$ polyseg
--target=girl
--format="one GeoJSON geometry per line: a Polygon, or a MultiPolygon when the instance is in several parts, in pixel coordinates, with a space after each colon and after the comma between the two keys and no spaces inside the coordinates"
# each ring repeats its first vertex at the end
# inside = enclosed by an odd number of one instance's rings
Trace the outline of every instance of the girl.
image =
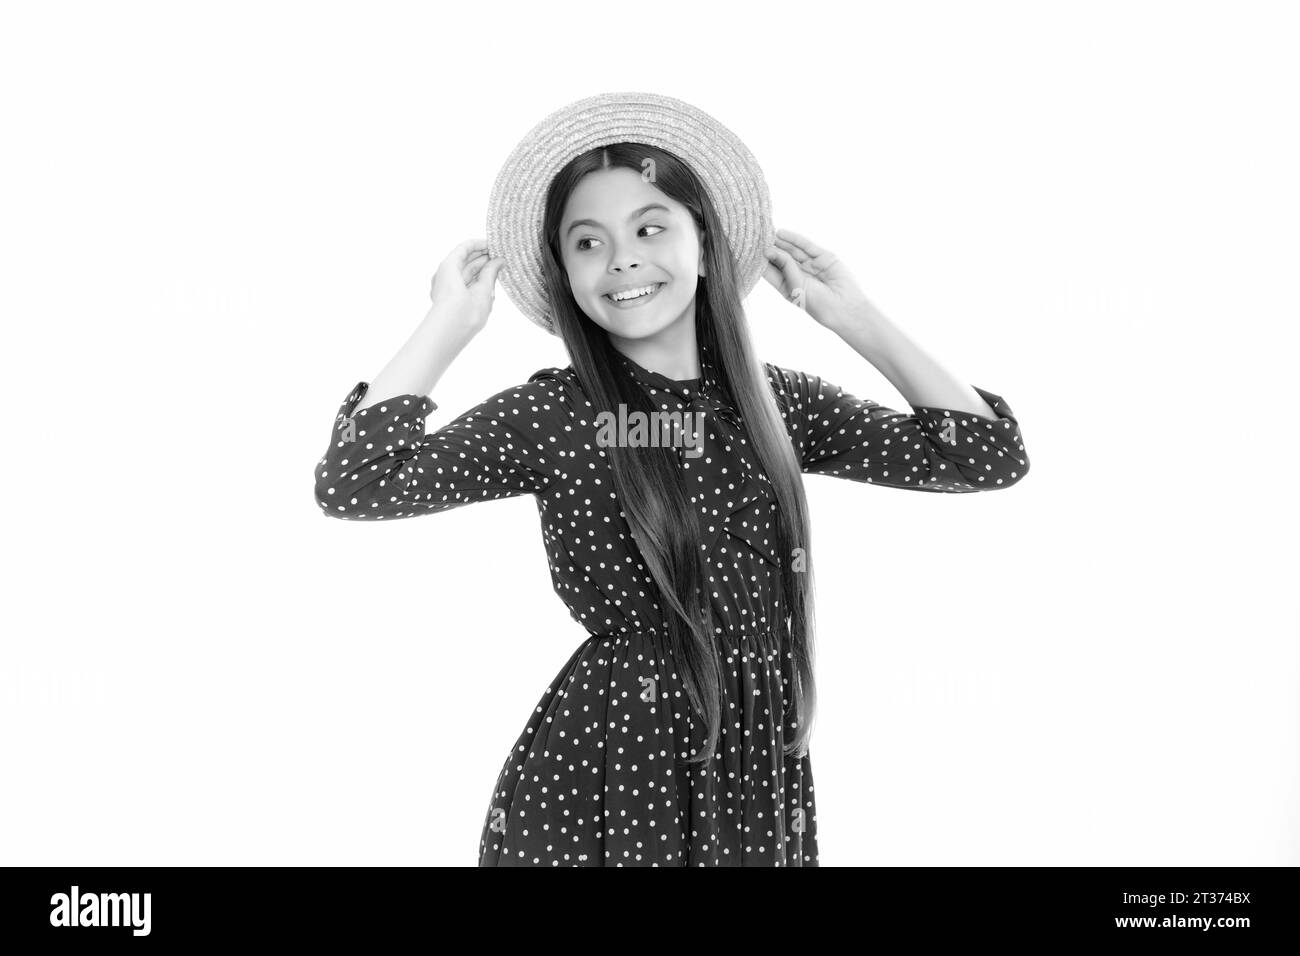
{"type": "Polygon", "coordinates": [[[555,590],[589,634],[548,686],[502,767],[482,824],[480,866],[818,866],[815,806],[808,740],[814,705],[812,567],[803,473],[932,492],[969,492],[1010,487],[1029,470],[1018,426],[1003,398],[955,379],[872,307],[835,255],[784,229],[768,249],[764,278],[884,373],[913,406],[911,415],[860,399],[813,375],[758,361],[750,343],[731,245],[714,201],[692,165],[671,151],[637,141],[590,148],[566,163],[546,186],[541,261],[546,294],[572,365],[539,370],[525,382],[499,392],[432,433],[424,431],[434,384],[489,316],[497,274],[505,263],[480,241],[463,242],[440,266],[432,283],[432,308],[409,342],[370,384],[359,383],[339,409],[333,439],[316,471],[316,501],[329,517],[370,520],[406,518],[526,493],[536,497],[555,590]],[[681,413],[687,435],[646,436],[599,427],[636,412],[681,413]]]}

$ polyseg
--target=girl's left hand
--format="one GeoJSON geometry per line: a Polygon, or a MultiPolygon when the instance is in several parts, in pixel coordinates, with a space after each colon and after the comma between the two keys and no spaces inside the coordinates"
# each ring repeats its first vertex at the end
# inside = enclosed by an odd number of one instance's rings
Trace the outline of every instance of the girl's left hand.
{"type": "Polygon", "coordinates": [[[793,231],[778,228],[775,246],[768,248],[768,263],[762,276],[781,292],[782,296],[806,311],[820,324],[833,331],[852,321],[854,317],[869,314],[870,304],[843,263],[832,253],[793,231]]]}

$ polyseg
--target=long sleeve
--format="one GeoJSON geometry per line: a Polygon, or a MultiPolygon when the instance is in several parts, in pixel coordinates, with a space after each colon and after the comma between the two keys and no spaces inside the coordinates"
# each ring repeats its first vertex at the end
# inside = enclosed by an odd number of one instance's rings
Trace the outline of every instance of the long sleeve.
{"type": "Polygon", "coordinates": [[[913,406],[913,414],[907,414],[852,395],[817,376],[765,363],[804,473],[829,475],[856,481],[923,491],[956,493],[1002,489],[1020,481],[1029,470],[1029,462],[1016,418],[1003,398],[976,386],[972,386],[997,414],[996,418],[926,406],[913,406]]]}
{"type": "Polygon", "coordinates": [[[444,426],[427,435],[424,421],[434,407],[428,396],[399,395],[353,413],[369,386],[361,381],[344,400],[333,425],[330,444],[315,471],[315,499],[325,515],[346,519],[400,519],[444,511],[472,503],[543,492],[560,469],[561,447],[571,416],[559,380],[542,369],[525,384],[500,391],[444,426]]]}

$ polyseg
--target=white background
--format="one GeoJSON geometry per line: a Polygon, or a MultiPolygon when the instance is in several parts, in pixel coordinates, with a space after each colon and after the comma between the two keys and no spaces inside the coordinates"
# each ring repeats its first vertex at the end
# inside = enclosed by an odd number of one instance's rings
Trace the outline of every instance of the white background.
{"type": "MultiPolygon", "coordinates": [[[[456,243],[482,234],[491,181],[511,147],[548,111],[598,91],[644,90],[682,97],[718,117],[746,141],[766,170],[776,221],[837,251],[874,303],[964,380],[1006,397],[1021,423],[1033,469],[1020,485],[987,495],[929,495],[810,476],[818,566],[820,708],[812,750],[822,865],[1294,865],[1300,863],[1295,374],[1300,202],[1295,7],[1260,3],[700,4],[221,4],[7,5],[0,26],[3,110],[4,520],[7,595],[0,674],[0,864],[473,864],[495,776],[548,683],[585,636],[551,590],[535,502],[527,496],[400,522],[342,522],[321,516],[311,485],[340,401],[398,350],[425,312],[430,275],[456,243]]],[[[430,429],[567,355],[499,291],[491,321],[439,384],[430,429]]],[[[905,409],[887,379],[762,282],[746,303],[761,356],[905,409]]]]}

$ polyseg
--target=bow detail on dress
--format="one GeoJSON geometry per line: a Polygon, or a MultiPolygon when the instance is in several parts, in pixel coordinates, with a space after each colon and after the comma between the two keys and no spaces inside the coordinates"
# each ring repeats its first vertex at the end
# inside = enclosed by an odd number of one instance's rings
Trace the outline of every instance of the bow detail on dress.
{"type": "Polygon", "coordinates": [[[713,383],[709,383],[692,397],[691,404],[708,412],[710,417],[726,421],[734,428],[741,428],[742,421],[738,412],[731,403],[723,398],[719,389],[713,383]]]}
{"type": "Polygon", "coordinates": [[[725,396],[717,375],[717,369],[711,349],[702,342],[699,347],[701,376],[695,379],[674,380],[645,368],[626,356],[620,355],[619,361],[627,373],[645,387],[673,395],[687,405],[710,412],[710,417],[721,419],[735,428],[741,427],[742,421],[738,411],[725,396]]]}

